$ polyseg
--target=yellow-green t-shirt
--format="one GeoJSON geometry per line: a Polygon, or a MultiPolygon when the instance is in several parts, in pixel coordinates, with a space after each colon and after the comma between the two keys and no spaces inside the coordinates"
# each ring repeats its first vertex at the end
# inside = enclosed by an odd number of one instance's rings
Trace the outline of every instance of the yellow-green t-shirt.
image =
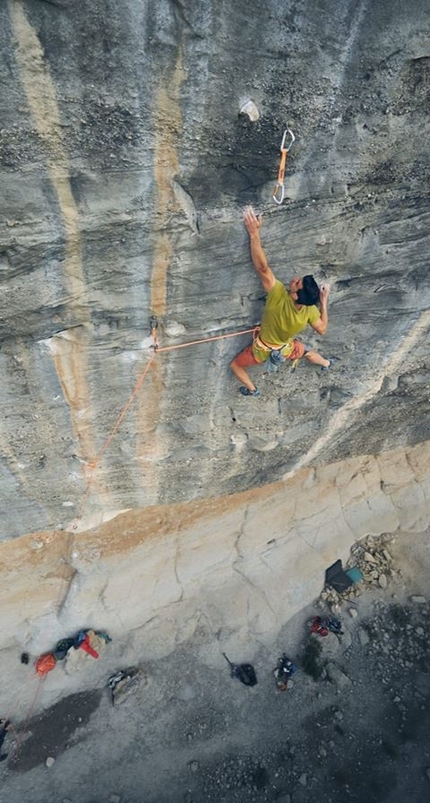
{"type": "Polygon", "coordinates": [[[277,279],[274,286],[268,293],[261,323],[260,336],[263,342],[272,345],[281,345],[291,340],[309,324],[313,324],[320,318],[320,312],[316,306],[303,306],[297,309],[285,285],[277,279]]]}

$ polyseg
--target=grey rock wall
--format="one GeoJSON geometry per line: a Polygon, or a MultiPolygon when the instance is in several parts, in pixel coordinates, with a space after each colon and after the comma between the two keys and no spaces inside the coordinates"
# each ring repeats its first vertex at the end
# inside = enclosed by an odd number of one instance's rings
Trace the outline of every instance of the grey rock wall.
{"type": "Polygon", "coordinates": [[[2,538],[94,520],[127,508],[210,497],[263,485],[303,466],[414,444],[428,439],[428,330],[430,322],[427,260],[430,222],[428,208],[429,178],[430,23],[425,0],[255,2],[98,0],[9,0],[1,5],[0,138],[0,250],[1,490],[2,538]],[[263,240],[272,268],[281,280],[307,271],[332,283],[329,332],[324,341],[311,335],[309,343],[341,360],[330,375],[307,366],[258,379],[260,399],[241,399],[228,368],[230,359],[249,339],[243,335],[156,355],[134,397],[132,393],[151,359],[150,319],[155,313],[162,347],[252,328],[259,321],[264,297],[251,265],[240,212],[248,202],[264,212],[263,240]],[[282,133],[287,122],[298,137],[287,162],[286,201],[278,209],[271,200],[282,133]],[[246,99],[253,99],[261,115],[256,123],[238,113],[246,99]],[[132,397],[130,406],[115,432],[118,418],[132,397]]]}

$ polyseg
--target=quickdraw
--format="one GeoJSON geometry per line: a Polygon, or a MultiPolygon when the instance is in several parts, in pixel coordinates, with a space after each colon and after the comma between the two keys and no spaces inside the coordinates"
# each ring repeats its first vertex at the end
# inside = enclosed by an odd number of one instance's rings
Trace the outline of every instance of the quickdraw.
{"type": "Polygon", "coordinates": [[[154,350],[155,352],[158,348],[158,342],[157,335],[156,331],[158,327],[158,320],[156,316],[152,315],[149,322],[151,333],[153,340],[153,344],[154,350]]]}
{"type": "Polygon", "coordinates": [[[278,205],[281,205],[284,199],[285,195],[284,180],[287,157],[287,155],[291,147],[295,140],[295,137],[291,129],[287,127],[284,131],[280,148],[281,154],[281,159],[279,168],[277,181],[274,188],[273,197],[274,202],[278,205]],[[290,138],[290,142],[286,148],[286,140],[288,135],[290,138]]]}

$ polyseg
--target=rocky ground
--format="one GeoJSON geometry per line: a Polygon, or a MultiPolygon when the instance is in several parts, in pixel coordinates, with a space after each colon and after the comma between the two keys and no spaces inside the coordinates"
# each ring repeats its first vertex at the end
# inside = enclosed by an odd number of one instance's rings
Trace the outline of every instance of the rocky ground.
{"type": "Polygon", "coordinates": [[[361,567],[365,580],[341,597],[325,590],[317,603],[287,622],[272,650],[255,645],[249,655],[229,655],[233,661],[248,660],[251,653],[259,683],[250,689],[231,677],[220,646],[218,659],[205,629],[199,630],[185,649],[163,661],[143,664],[132,682],[117,688],[114,706],[108,689],[100,689],[66,698],[41,716],[21,725],[6,739],[3,750],[10,755],[1,765],[0,803],[59,803],[248,803],[275,801],[279,803],[380,803],[426,803],[430,798],[430,646],[427,629],[430,612],[430,533],[370,538],[356,547],[350,563],[361,567]],[[312,614],[331,610],[342,619],[343,635],[310,636],[308,622],[312,614]],[[277,691],[272,673],[277,657],[285,650],[301,667],[286,692],[277,691]]]}

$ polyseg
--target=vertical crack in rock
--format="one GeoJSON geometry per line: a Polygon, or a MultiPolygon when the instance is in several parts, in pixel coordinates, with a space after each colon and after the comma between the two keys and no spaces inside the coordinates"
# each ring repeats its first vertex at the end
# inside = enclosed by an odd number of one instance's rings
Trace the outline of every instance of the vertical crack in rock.
{"type": "MultiPolygon", "coordinates": [[[[244,530],[248,520],[249,514],[249,508],[245,508],[242,523],[239,529],[239,532],[237,536],[233,545],[233,548],[236,552],[238,560],[244,558],[240,551],[239,544],[241,538],[244,534],[244,530]]],[[[235,562],[233,562],[233,569],[235,566],[235,562]]]]}
{"type": "MultiPolygon", "coordinates": [[[[233,569],[244,581],[252,590],[254,592],[256,592],[259,597],[262,601],[267,607],[274,616],[275,620],[277,620],[277,615],[275,611],[269,601],[263,590],[257,585],[242,571],[233,563],[233,569]]],[[[249,612],[249,604],[248,606],[248,614],[249,612]]]]}
{"type": "Polygon", "coordinates": [[[173,560],[173,572],[177,583],[180,590],[180,595],[176,603],[182,602],[184,597],[184,589],[182,584],[179,578],[177,566],[180,550],[180,542],[177,538],[175,546],[175,552],[173,560]]]}
{"type": "Polygon", "coordinates": [[[179,170],[179,160],[176,144],[182,129],[182,116],[179,104],[179,95],[184,76],[182,61],[182,50],[180,46],[173,74],[168,81],[164,74],[157,90],[154,118],[154,168],[156,187],[155,212],[157,227],[151,281],[151,308],[156,315],[163,316],[166,311],[167,289],[167,271],[170,265],[173,251],[171,237],[167,230],[170,212],[176,207],[173,181],[179,170]]]}
{"type": "Polygon", "coordinates": [[[75,580],[79,572],[68,563],[66,565],[69,570],[69,577],[66,579],[65,577],[66,586],[62,593],[62,597],[59,601],[57,611],[57,615],[59,619],[62,613],[66,606],[75,580]]]}
{"type": "Polygon", "coordinates": [[[56,613],[59,620],[65,608],[71,593],[72,588],[75,579],[78,574],[78,570],[71,564],[71,559],[74,541],[74,534],[68,534],[65,546],[65,554],[61,557],[59,561],[61,565],[61,583],[56,605],[56,613]]]}
{"type": "MultiPolygon", "coordinates": [[[[244,533],[245,528],[249,514],[249,509],[245,508],[244,515],[242,523],[239,529],[239,532],[233,545],[233,548],[236,552],[238,557],[232,564],[233,571],[237,573],[252,590],[254,592],[256,592],[259,597],[268,608],[276,620],[277,618],[277,614],[271,605],[269,600],[262,589],[253,582],[237,565],[239,560],[243,559],[243,556],[240,551],[239,544],[241,538],[244,533]]],[[[247,614],[250,615],[250,611],[249,600],[247,606],[247,614]]]]}
{"type": "Polygon", "coordinates": [[[175,196],[186,217],[189,226],[194,234],[199,234],[199,228],[197,211],[192,197],[181,185],[178,181],[174,180],[172,185],[175,196]]]}
{"type": "Polygon", "coordinates": [[[91,407],[86,380],[84,363],[85,359],[85,346],[83,342],[86,336],[82,334],[82,327],[74,327],[57,334],[53,337],[43,341],[52,357],[57,375],[70,411],[74,435],[79,444],[82,461],[90,461],[94,456],[96,452],[91,423],[91,407]]]}
{"type": "MultiPolygon", "coordinates": [[[[37,35],[26,17],[22,0],[9,0],[9,10],[12,29],[16,42],[15,57],[36,130],[48,149],[47,170],[57,197],[64,229],[64,240],[65,257],[63,265],[64,278],[70,298],[68,305],[69,313],[75,313],[82,324],[89,325],[90,317],[86,302],[86,289],[82,266],[82,247],[78,212],[71,189],[69,163],[63,140],[60,115],[56,95],[56,90],[37,35]]],[[[91,404],[86,379],[87,370],[86,361],[89,345],[89,329],[84,325],[74,330],[72,339],[63,334],[62,340],[55,338],[54,362],[65,396],[69,404],[74,432],[85,456],[92,457],[95,451],[92,433],[91,404]]]]}
{"type": "MultiPolygon", "coordinates": [[[[130,628],[127,626],[122,617],[118,605],[113,606],[108,604],[106,597],[106,593],[109,587],[111,578],[109,576],[108,578],[99,592],[98,598],[104,610],[108,615],[110,617],[116,617],[120,625],[121,629],[125,632],[130,632],[130,628]]],[[[130,591],[131,594],[131,588],[130,591]]]]}
{"type": "Polygon", "coordinates": [[[351,399],[335,413],[330,422],[324,435],[316,441],[306,454],[299,459],[293,469],[285,474],[282,479],[286,480],[294,476],[297,471],[307,466],[318,457],[333,439],[341,432],[346,433],[350,422],[354,420],[352,413],[356,413],[380,391],[386,376],[398,372],[402,363],[414,347],[430,325],[430,311],[425,311],[420,316],[398,347],[390,356],[382,368],[379,375],[369,388],[351,399]]]}

